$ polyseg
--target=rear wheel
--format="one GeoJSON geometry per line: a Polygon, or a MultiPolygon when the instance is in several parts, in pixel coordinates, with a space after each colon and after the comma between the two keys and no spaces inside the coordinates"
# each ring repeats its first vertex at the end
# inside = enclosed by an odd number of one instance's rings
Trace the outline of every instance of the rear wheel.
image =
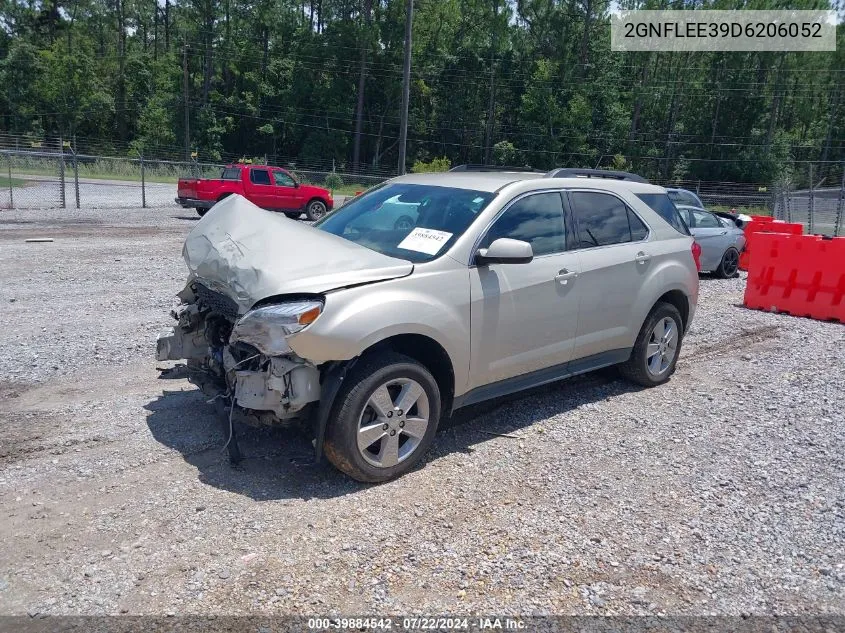
{"type": "Polygon", "coordinates": [[[199,207],[195,207],[195,209],[197,213],[200,217],[204,216],[207,212],[208,208],[199,207]]]}
{"type": "Polygon", "coordinates": [[[644,323],[636,341],[630,359],[619,366],[621,374],[633,382],[646,387],[653,387],[667,382],[675,370],[676,363],[680,352],[683,335],[683,323],[679,312],[676,307],[668,303],[660,302],[654,307],[644,323]]]}
{"type": "Polygon", "coordinates": [[[290,219],[296,220],[300,218],[301,212],[285,212],[285,215],[290,219]]]}
{"type": "Polygon", "coordinates": [[[722,278],[732,278],[737,273],[739,260],[739,253],[734,247],[729,247],[725,252],[719,265],[714,272],[715,276],[722,278]]]}
{"type": "Polygon", "coordinates": [[[326,204],[320,200],[313,200],[308,203],[306,210],[307,218],[311,221],[315,221],[321,219],[326,214],[327,210],[326,204]]]}
{"type": "Polygon", "coordinates": [[[431,373],[422,365],[409,357],[392,352],[383,352],[359,363],[344,382],[344,387],[338,395],[328,428],[324,447],[326,455],[335,467],[357,481],[374,483],[390,480],[412,469],[430,447],[438,426],[441,405],[439,388],[431,373]]]}

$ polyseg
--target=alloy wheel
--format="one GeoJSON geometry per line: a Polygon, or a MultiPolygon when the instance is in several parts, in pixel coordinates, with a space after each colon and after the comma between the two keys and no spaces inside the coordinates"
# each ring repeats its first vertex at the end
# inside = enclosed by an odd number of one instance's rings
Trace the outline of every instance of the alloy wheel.
{"type": "Polygon", "coordinates": [[[357,440],[358,450],[366,462],[380,468],[389,468],[408,459],[421,444],[429,425],[429,400],[423,387],[417,382],[409,378],[398,378],[387,381],[372,392],[359,417],[357,440]]]}
{"type": "Polygon", "coordinates": [[[669,369],[677,353],[678,342],[679,338],[677,325],[671,317],[664,317],[658,321],[651,333],[647,347],[646,357],[648,372],[655,377],[660,377],[669,369]]]}
{"type": "Polygon", "coordinates": [[[726,277],[732,277],[737,271],[738,267],[739,255],[737,251],[733,249],[729,249],[723,256],[723,271],[726,277]]]}

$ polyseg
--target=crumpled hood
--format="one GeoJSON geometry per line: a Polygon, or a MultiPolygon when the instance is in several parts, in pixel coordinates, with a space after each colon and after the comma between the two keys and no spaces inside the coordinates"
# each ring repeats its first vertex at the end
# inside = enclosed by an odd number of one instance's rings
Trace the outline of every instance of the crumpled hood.
{"type": "Polygon", "coordinates": [[[190,272],[190,281],[197,280],[212,289],[228,295],[238,303],[242,314],[259,300],[276,295],[302,293],[320,293],[347,286],[384,280],[405,276],[412,272],[414,266],[409,262],[387,256],[280,214],[263,210],[239,195],[232,195],[214,206],[197,224],[187,237],[183,249],[183,257],[190,272]]]}

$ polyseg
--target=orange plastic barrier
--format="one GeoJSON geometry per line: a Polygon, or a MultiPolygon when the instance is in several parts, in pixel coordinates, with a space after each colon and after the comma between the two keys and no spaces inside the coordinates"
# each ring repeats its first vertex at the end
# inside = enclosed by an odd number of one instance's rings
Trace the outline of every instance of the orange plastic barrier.
{"type": "Polygon", "coordinates": [[[752,220],[743,229],[746,240],[745,248],[740,255],[739,264],[739,268],[743,270],[749,270],[751,255],[756,235],[763,233],[782,233],[795,235],[799,235],[803,234],[803,225],[799,223],[788,223],[776,220],[769,216],[752,216],[752,220]]]}
{"type": "Polygon", "coordinates": [[[754,256],[751,262],[744,298],[744,305],[749,308],[781,312],[823,320],[836,320],[845,323],[845,238],[826,239],[820,236],[761,233],[755,237],[754,256]]]}

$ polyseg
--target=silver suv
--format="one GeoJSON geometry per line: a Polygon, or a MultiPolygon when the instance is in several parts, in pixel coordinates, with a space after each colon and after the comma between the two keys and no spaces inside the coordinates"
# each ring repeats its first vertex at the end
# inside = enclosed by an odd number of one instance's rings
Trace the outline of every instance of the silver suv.
{"type": "Polygon", "coordinates": [[[666,382],[672,374],[698,299],[698,275],[694,242],[664,190],[628,173],[556,170],[547,174],[466,168],[446,173],[406,175],[391,180],[355,198],[311,227],[261,209],[237,195],[218,203],[189,233],[182,252],[191,274],[174,315],[179,324],[159,337],[157,359],[187,359],[191,380],[226,403],[229,444],[233,439],[232,418],[249,423],[277,425],[299,420],[311,426],[318,460],[323,452],[337,468],[359,481],[382,482],[410,470],[429,448],[441,419],[461,407],[611,365],[638,384],[650,387],[666,382]]]}

